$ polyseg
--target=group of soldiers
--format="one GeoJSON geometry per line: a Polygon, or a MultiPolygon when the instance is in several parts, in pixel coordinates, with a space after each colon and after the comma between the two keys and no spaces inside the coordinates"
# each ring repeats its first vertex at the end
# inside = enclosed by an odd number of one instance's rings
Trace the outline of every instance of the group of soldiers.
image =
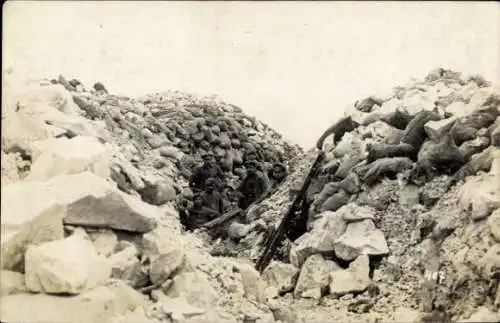
{"type": "Polygon", "coordinates": [[[190,179],[189,184],[194,194],[192,202],[187,200],[182,201],[180,209],[181,218],[181,222],[186,230],[190,231],[201,227],[205,224],[221,216],[226,213],[236,209],[247,210],[251,205],[259,202],[271,194],[276,187],[283,181],[287,174],[286,166],[280,163],[274,164],[272,168],[266,171],[264,167],[263,163],[259,162],[256,154],[248,154],[244,160],[244,166],[246,170],[246,175],[242,179],[239,187],[235,187],[228,183],[226,175],[218,164],[213,153],[209,152],[202,156],[203,160],[203,164],[194,170],[190,179]]]}

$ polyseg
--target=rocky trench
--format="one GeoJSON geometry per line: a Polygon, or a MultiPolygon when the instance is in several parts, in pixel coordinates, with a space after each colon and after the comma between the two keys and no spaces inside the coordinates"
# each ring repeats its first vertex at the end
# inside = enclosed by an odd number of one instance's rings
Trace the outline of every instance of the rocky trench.
{"type": "Polygon", "coordinates": [[[498,280],[499,240],[499,91],[479,77],[470,77],[438,68],[423,80],[409,83],[383,98],[374,96],[357,102],[347,110],[345,119],[353,126],[325,146],[326,158],[308,193],[308,231],[294,241],[286,240],[280,253],[261,275],[252,268],[264,237],[261,231],[250,232],[238,245],[222,244],[232,257],[216,256],[202,233],[183,233],[178,219],[176,199],[192,195],[185,182],[205,151],[213,151],[231,183],[237,184],[246,173],[241,161],[245,153],[256,152],[266,168],[277,161],[286,163],[290,174],[277,192],[253,209],[250,218],[276,227],[297,192],[316,152],[304,153],[267,126],[217,98],[202,98],[174,91],[134,99],[110,95],[100,82],[89,90],[76,80],[57,79],[33,84],[24,92],[8,97],[3,107],[2,164],[2,321],[59,321],[148,322],[155,321],[202,322],[212,321],[303,322],[307,320],[362,321],[498,321],[499,295],[498,280]],[[20,303],[36,309],[30,313],[20,310],[20,303]]]}

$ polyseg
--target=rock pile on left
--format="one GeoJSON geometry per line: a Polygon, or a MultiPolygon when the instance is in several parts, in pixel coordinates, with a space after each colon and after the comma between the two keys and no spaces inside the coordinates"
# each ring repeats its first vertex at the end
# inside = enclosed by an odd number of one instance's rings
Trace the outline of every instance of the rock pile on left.
{"type": "Polygon", "coordinates": [[[143,234],[155,229],[165,211],[144,202],[139,198],[122,192],[112,180],[110,171],[117,154],[112,154],[116,147],[109,140],[109,134],[101,122],[84,118],[84,113],[74,102],[72,96],[63,86],[46,83],[30,85],[17,96],[10,95],[2,104],[2,130],[1,259],[0,321],[5,322],[105,322],[116,315],[140,308],[145,310],[148,304],[144,296],[133,288],[127,280],[116,279],[118,275],[113,270],[113,256],[119,254],[126,241],[116,241],[120,246],[112,246],[107,254],[102,252],[103,234],[91,233],[106,230],[110,235],[124,234],[131,240],[140,240],[143,234]]]}
{"type": "MultiPolygon", "coordinates": [[[[259,284],[258,292],[253,290],[254,282],[260,282],[260,276],[252,269],[224,258],[212,257],[196,234],[182,234],[175,203],[179,197],[190,196],[187,180],[205,152],[213,151],[230,184],[237,185],[245,173],[243,157],[254,153],[265,168],[278,162],[285,163],[300,152],[300,147],[286,143],[274,130],[243,113],[239,108],[212,98],[202,98],[177,92],[150,95],[138,100],[109,94],[101,83],[88,90],[80,82],[59,77],[56,81],[35,82],[20,90],[5,83],[2,110],[2,162],[1,227],[0,322],[155,322],[236,321],[257,313],[259,323],[274,321],[272,311],[264,304],[255,305],[253,298],[264,301],[266,283],[259,284]]],[[[290,289],[291,279],[286,285],[276,287],[290,289]]]]}

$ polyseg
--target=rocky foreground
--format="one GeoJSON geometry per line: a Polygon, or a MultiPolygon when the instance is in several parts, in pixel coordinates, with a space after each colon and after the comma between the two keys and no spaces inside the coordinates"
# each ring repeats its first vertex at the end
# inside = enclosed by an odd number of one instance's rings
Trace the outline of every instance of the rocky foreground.
{"type": "Polygon", "coordinates": [[[386,97],[371,97],[359,101],[346,111],[346,120],[354,126],[332,145],[327,138],[326,158],[307,195],[309,205],[309,231],[293,242],[287,242],[279,260],[274,260],[261,275],[253,269],[253,261],[260,253],[261,232],[252,232],[236,246],[228,246],[236,257],[216,257],[202,234],[182,232],[176,208],[179,197],[191,196],[186,179],[205,151],[213,151],[231,181],[236,185],[246,173],[242,165],[243,154],[255,151],[266,166],[278,161],[286,164],[291,173],[275,194],[253,209],[250,217],[277,227],[317,152],[304,152],[286,141],[269,127],[217,98],[201,98],[175,91],[135,99],[110,95],[99,82],[90,90],[75,80],[34,81],[21,90],[5,85],[2,109],[2,215],[0,321],[5,322],[302,322],[310,321],[375,322],[449,321],[472,322],[500,322],[500,91],[479,77],[468,77],[438,68],[423,79],[398,88],[386,97]]]}

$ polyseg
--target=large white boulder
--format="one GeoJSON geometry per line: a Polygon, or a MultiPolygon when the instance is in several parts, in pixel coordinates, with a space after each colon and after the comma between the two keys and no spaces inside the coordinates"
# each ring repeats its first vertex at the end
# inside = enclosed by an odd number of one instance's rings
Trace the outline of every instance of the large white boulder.
{"type": "Polygon", "coordinates": [[[97,138],[88,136],[78,136],[71,139],[64,138],[56,139],[49,139],[42,142],[35,142],[33,145],[32,162],[29,175],[25,178],[28,180],[46,180],[59,175],[68,174],[74,174],[85,171],[90,171],[101,177],[106,178],[110,175],[110,166],[111,156],[105,145],[100,142],[97,138]]]}
{"type": "Polygon", "coordinates": [[[330,271],[335,269],[335,263],[325,260],[320,254],[315,254],[308,257],[301,269],[294,291],[294,296],[297,297],[317,299],[320,299],[327,289],[329,284],[329,275],[330,271]]]}
{"type": "Polygon", "coordinates": [[[82,229],[77,229],[73,235],[67,238],[43,243],[39,245],[29,246],[26,252],[25,259],[25,280],[28,290],[35,292],[42,292],[50,294],[77,294],[103,284],[110,278],[111,272],[111,268],[105,257],[98,255],[92,243],[85,233],[82,229]]]}
{"type": "Polygon", "coordinates": [[[185,258],[183,241],[180,236],[167,227],[159,227],[154,230],[144,235],[142,240],[143,250],[143,254],[148,257],[150,261],[149,272],[150,279],[153,284],[160,284],[172,276],[173,273],[178,270],[183,263],[185,258]]]}
{"type": "Polygon", "coordinates": [[[381,230],[377,229],[371,219],[367,219],[361,221],[353,222],[348,225],[345,232],[335,243],[334,249],[336,256],[344,260],[349,261],[356,259],[360,255],[371,255],[378,256],[387,255],[389,252],[388,246],[384,236],[381,230]]]}
{"type": "Polygon", "coordinates": [[[63,223],[75,225],[106,228],[144,233],[153,230],[156,226],[156,221],[164,214],[161,210],[145,203],[135,197],[130,196],[120,191],[113,185],[97,175],[89,172],[83,172],[78,174],[58,176],[44,182],[36,181],[26,181],[16,182],[2,187],[1,204],[2,223],[1,260],[3,269],[12,269],[23,262],[24,253],[28,245],[59,239],[63,238],[63,223]]]}

